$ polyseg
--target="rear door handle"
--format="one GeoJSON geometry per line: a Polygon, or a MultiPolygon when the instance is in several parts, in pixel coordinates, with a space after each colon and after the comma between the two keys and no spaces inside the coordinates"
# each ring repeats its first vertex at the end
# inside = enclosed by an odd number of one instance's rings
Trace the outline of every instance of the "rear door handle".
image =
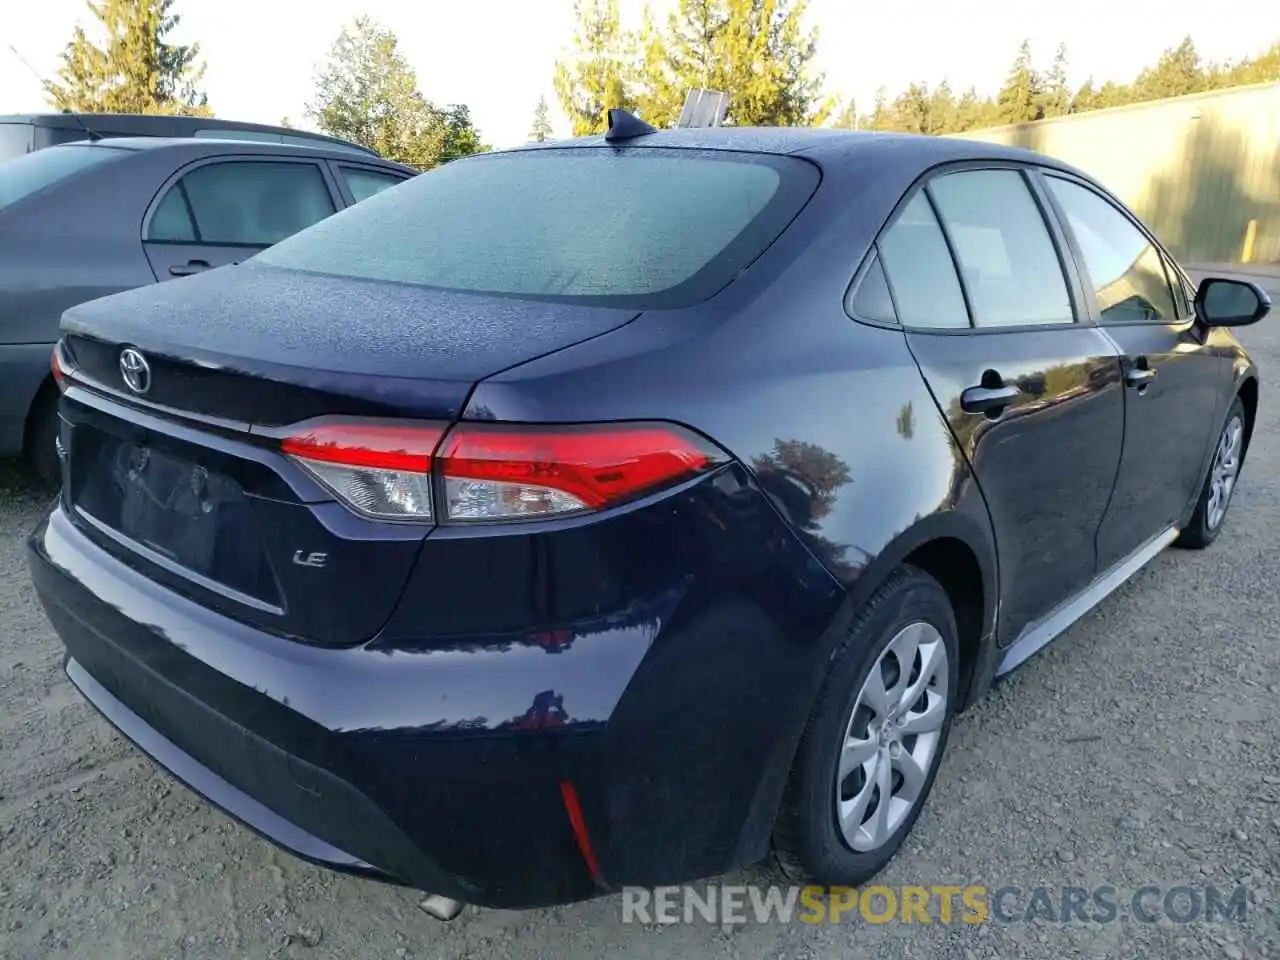
{"type": "Polygon", "coordinates": [[[1126,385],[1133,387],[1142,387],[1148,383],[1156,377],[1157,371],[1153,369],[1142,367],[1131,367],[1125,371],[1125,379],[1126,385]]]}
{"type": "Polygon", "coordinates": [[[170,266],[169,271],[170,275],[177,277],[189,276],[211,268],[207,261],[201,260],[191,260],[187,264],[170,266]]]}
{"type": "Polygon", "coordinates": [[[965,412],[977,414],[988,414],[998,412],[1013,402],[1020,394],[1019,388],[1011,385],[1002,385],[994,387],[972,386],[964,390],[961,396],[961,407],[965,412]]]}

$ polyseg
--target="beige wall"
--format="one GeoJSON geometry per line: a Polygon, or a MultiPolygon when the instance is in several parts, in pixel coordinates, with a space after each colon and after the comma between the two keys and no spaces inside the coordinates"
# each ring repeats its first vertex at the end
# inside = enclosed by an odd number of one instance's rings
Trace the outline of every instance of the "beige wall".
{"type": "Polygon", "coordinates": [[[1280,262],[1280,82],[1229,89],[1026,124],[970,132],[954,136],[1024,147],[1058,158],[1091,174],[1133,208],[1180,258],[1189,261],[1241,260],[1249,220],[1256,221],[1252,251],[1254,262],[1280,262]]]}

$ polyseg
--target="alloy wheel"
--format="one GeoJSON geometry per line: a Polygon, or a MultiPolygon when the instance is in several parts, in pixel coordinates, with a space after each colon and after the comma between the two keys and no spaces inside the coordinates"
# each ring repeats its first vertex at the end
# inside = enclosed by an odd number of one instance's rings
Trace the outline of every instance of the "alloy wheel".
{"type": "Polygon", "coordinates": [[[886,844],[923,796],[933,765],[937,762],[948,705],[948,655],[943,637],[931,624],[921,621],[903,627],[878,656],[854,703],[846,728],[835,779],[835,819],[845,843],[856,852],[871,852],[886,844]]]}
{"type": "Polygon", "coordinates": [[[1212,531],[1220,525],[1225,516],[1235,487],[1240,465],[1243,446],[1243,422],[1238,415],[1230,418],[1224,428],[1217,445],[1210,474],[1210,490],[1205,515],[1207,527],[1212,531]]]}

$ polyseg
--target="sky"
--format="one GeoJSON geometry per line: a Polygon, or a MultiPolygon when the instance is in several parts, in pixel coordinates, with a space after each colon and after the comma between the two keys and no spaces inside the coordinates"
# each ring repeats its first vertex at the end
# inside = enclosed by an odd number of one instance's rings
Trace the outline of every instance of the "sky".
{"type": "MultiPolygon", "coordinates": [[[[205,88],[217,117],[274,124],[285,117],[303,127],[315,68],[345,24],[363,13],[394,30],[427,98],[439,104],[467,103],[484,139],[498,148],[525,142],[539,95],[550,102],[556,135],[568,135],[568,125],[556,103],[552,82],[554,64],[573,34],[571,0],[177,0],[183,21],[173,36],[179,42],[199,41],[206,64],[205,88]]],[[[829,90],[868,108],[878,87],[894,93],[913,81],[948,82],[959,90],[974,85],[981,94],[996,92],[1022,40],[1029,38],[1036,61],[1047,67],[1059,42],[1066,43],[1073,87],[1086,79],[1126,81],[1189,33],[1203,57],[1221,61],[1260,53],[1280,38],[1280,4],[1248,0],[891,0],[810,0],[808,19],[819,30],[817,69],[824,73],[829,90]]],[[[4,15],[0,32],[0,114],[47,110],[40,83],[9,48],[13,45],[41,77],[53,77],[76,22],[93,24],[84,0],[43,0],[23,5],[23,16],[4,15]]],[[[639,24],[644,0],[619,0],[625,24],[639,24]]],[[[673,0],[650,0],[655,10],[666,9],[673,0]]]]}

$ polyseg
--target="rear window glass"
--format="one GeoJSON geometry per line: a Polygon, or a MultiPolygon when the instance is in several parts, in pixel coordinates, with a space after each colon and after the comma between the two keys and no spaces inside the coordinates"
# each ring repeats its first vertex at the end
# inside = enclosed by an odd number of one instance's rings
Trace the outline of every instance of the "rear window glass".
{"type": "Polygon", "coordinates": [[[281,133],[248,130],[240,130],[220,128],[203,128],[195,130],[193,136],[197,138],[262,142],[283,143],[281,133]]]}
{"type": "Polygon", "coordinates": [[[0,210],[58,182],[74,176],[92,167],[128,156],[128,151],[98,147],[80,146],[61,146],[36,151],[23,156],[0,162],[0,210]]]}
{"type": "Polygon", "coordinates": [[[0,161],[24,155],[30,150],[32,137],[32,128],[30,124],[8,123],[0,123],[0,161]]]}
{"type": "Polygon", "coordinates": [[[299,270],[494,295],[605,303],[649,309],[687,305],[710,296],[748,266],[785,228],[818,185],[818,170],[801,159],[780,156],[643,148],[535,150],[484,156],[450,163],[372,197],[288,239],[257,257],[256,261],[299,270]]]}

